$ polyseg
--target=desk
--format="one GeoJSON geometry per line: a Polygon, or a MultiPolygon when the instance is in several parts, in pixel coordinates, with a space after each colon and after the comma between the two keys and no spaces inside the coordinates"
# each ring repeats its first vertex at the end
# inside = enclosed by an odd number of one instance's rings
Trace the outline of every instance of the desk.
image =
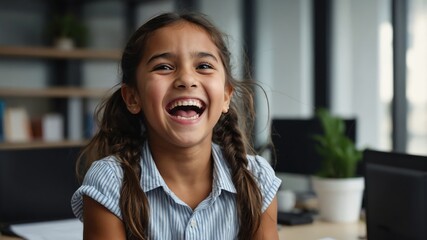
{"type": "Polygon", "coordinates": [[[5,236],[0,235],[0,240],[20,240],[20,238],[11,237],[5,236]]]}
{"type": "MultiPolygon", "coordinates": [[[[331,223],[319,221],[316,221],[312,224],[292,226],[279,226],[279,239],[284,240],[317,240],[328,237],[332,238],[336,240],[361,240],[367,238],[359,238],[361,235],[362,237],[366,236],[366,227],[364,222],[354,223],[331,223]]],[[[20,238],[10,237],[4,236],[0,236],[0,240],[20,240],[20,238]]]]}
{"type": "Polygon", "coordinates": [[[328,237],[338,240],[359,240],[366,239],[366,226],[365,222],[351,223],[332,223],[320,221],[316,221],[312,224],[292,226],[279,226],[279,239],[290,240],[316,240],[328,237]]]}

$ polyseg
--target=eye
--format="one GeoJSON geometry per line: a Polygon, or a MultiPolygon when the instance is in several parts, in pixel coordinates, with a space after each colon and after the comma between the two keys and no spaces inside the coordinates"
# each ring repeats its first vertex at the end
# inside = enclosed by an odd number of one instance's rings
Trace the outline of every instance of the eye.
{"type": "Polygon", "coordinates": [[[173,67],[171,65],[165,64],[161,64],[154,66],[153,71],[168,71],[173,70],[173,67]]]}
{"type": "Polygon", "coordinates": [[[197,67],[197,69],[204,70],[214,69],[212,65],[208,63],[200,63],[197,67]]]}

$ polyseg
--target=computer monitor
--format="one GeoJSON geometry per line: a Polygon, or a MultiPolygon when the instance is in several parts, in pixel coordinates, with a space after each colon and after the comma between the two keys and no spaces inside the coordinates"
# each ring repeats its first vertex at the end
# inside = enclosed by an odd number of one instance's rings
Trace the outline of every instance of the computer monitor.
{"type": "Polygon", "coordinates": [[[19,223],[62,219],[74,217],[71,208],[70,202],[72,194],[78,187],[78,182],[75,175],[75,163],[81,147],[54,147],[52,148],[16,149],[0,150],[0,225],[19,223]]]}
{"type": "MultiPolygon", "coordinates": [[[[276,172],[306,175],[314,175],[320,170],[321,164],[320,156],[318,154],[315,150],[316,141],[311,137],[316,134],[322,134],[323,132],[319,119],[314,118],[312,119],[273,119],[272,121],[271,132],[272,142],[274,146],[274,168],[276,172]]],[[[345,134],[356,143],[356,119],[346,119],[344,121],[346,129],[345,130],[345,134]]]]}
{"type": "Polygon", "coordinates": [[[365,150],[364,154],[366,195],[366,211],[367,233],[368,239],[383,240],[427,240],[427,156],[418,156],[392,152],[385,152],[373,150],[365,150]]]}

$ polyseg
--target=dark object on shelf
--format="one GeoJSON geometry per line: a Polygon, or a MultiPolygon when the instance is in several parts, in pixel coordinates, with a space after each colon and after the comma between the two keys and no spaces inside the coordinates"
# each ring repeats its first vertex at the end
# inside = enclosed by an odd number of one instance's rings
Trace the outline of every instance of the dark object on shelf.
{"type": "Polygon", "coordinates": [[[305,212],[278,212],[278,214],[277,219],[279,224],[288,225],[294,225],[309,224],[313,223],[313,217],[311,213],[305,212]]]}
{"type": "MultiPolygon", "coordinates": [[[[64,42],[64,40],[68,40],[67,45],[64,49],[70,49],[74,48],[74,45],[81,47],[85,46],[87,42],[87,28],[79,18],[73,14],[69,13],[62,15],[56,15],[50,23],[48,27],[49,36],[55,41],[61,40],[59,42],[55,42],[55,45],[60,42],[64,42]]],[[[58,45],[61,46],[61,44],[58,45]]]]}

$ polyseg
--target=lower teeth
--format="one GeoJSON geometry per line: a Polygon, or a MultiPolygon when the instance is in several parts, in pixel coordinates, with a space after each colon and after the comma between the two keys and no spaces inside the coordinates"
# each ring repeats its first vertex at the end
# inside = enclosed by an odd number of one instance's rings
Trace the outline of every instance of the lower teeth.
{"type": "Polygon", "coordinates": [[[198,118],[199,118],[200,115],[199,114],[189,117],[180,116],[176,116],[177,119],[190,120],[194,120],[198,118]]]}

